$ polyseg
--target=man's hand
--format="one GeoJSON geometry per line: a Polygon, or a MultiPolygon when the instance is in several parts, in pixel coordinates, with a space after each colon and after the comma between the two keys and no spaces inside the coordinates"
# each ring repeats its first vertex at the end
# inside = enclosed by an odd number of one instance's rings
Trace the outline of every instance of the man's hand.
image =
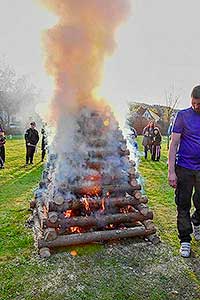
{"type": "Polygon", "coordinates": [[[168,173],[168,181],[170,186],[174,188],[178,187],[177,186],[177,177],[175,172],[171,173],[168,173]]]}

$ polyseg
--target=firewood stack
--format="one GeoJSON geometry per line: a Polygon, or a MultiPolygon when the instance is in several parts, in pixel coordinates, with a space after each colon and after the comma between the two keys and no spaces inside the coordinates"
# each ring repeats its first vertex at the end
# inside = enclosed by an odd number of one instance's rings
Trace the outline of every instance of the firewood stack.
{"type": "Polygon", "coordinates": [[[148,200],[146,196],[142,195],[141,186],[138,182],[139,177],[135,167],[135,162],[129,159],[130,152],[127,148],[126,141],[123,136],[122,132],[109,107],[105,107],[100,110],[93,110],[83,107],[76,119],[76,129],[74,135],[74,144],[70,151],[60,154],[49,154],[48,161],[44,170],[42,176],[39,186],[35,193],[34,200],[30,203],[33,209],[34,229],[38,248],[42,257],[46,257],[50,255],[50,248],[116,239],[136,236],[143,237],[152,236],[156,231],[153,222],[153,213],[149,209],[147,205],[148,200]]]}

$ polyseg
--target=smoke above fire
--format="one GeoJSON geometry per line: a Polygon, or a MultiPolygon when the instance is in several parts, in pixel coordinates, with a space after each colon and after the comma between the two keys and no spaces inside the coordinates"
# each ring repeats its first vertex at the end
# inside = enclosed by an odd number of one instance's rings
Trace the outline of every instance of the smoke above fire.
{"type": "Polygon", "coordinates": [[[52,102],[53,118],[58,120],[64,114],[68,115],[79,109],[80,106],[89,104],[94,105],[95,100],[94,93],[95,88],[100,85],[103,74],[104,61],[106,57],[112,54],[115,48],[115,33],[117,28],[126,18],[130,9],[130,5],[129,0],[39,0],[47,9],[56,14],[59,18],[58,24],[45,32],[43,39],[46,51],[46,62],[45,62],[47,73],[54,78],[55,88],[55,94],[52,102]]]}
{"type": "Polygon", "coordinates": [[[45,52],[45,67],[48,74],[54,79],[54,94],[52,98],[50,112],[50,119],[54,121],[54,125],[56,128],[56,136],[55,140],[58,148],[57,152],[67,151],[66,147],[70,149],[73,138],[74,123],[74,119],[77,118],[77,114],[82,107],[87,106],[97,108],[102,105],[105,105],[105,101],[96,97],[94,92],[102,83],[104,62],[107,57],[112,55],[116,47],[115,34],[117,29],[123,21],[125,21],[130,11],[130,0],[124,0],[37,0],[44,6],[58,17],[58,23],[53,27],[45,31],[43,35],[43,41],[45,52]]]}

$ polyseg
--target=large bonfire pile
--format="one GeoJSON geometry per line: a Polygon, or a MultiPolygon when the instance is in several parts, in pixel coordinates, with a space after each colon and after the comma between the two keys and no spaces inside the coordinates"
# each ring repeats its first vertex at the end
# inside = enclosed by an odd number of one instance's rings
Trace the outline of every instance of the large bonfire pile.
{"type": "Polygon", "coordinates": [[[129,153],[125,140],[117,122],[110,110],[103,101],[99,102],[96,96],[96,88],[100,86],[103,76],[103,68],[105,59],[113,53],[116,44],[115,33],[121,23],[126,20],[130,10],[130,0],[39,0],[46,8],[58,17],[58,23],[53,27],[47,30],[44,35],[45,53],[45,62],[47,73],[53,78],[55,86],[54,93],[50,107],[50,118],[56,131],[52,146],[49,153],[49,158],[33,203],[34,211],[34,221],[38,247],[42,256],[49,256],[49,248],[134,236],[146,236],[156,232],[152,222],[153,215],[146,205],[148,199],[141,194],[141,187],[138,182],[134,162],[129,160],[129,153]]]}
{"type": "Polygon", "coordinates": [[[34,226],[37,244],[42,256],[46,256],[50,255],[49,248],[59,247],[120,238],[137,236],[144,237],[154,234],[156,231],[152,221],[153,215],[146,204],[148,200],[141,192],[141,187],[137,179],[139,175],[137,174],[134,161],[129,160],[129,151],[122,133],[116,120],[108,107],[103,106],[101,109],[95,110],[84,106],[77,115],[76,122],[76,130],[74,133],[74,142],[72,148],[67,152],[63,152],[61,158],[58,153],[50,154],[39,187],[35,193],[35,198],[31,205],[34,209],[34,226]]]}

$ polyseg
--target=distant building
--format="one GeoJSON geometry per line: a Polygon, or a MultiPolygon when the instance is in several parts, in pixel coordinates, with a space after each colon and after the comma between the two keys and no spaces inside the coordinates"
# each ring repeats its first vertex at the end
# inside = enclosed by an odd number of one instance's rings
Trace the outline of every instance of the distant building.
{"type": "Polygon", "coordinates": [[[148,120],[153,120],[157,123],[160,119],[160,116],[151,110],[149,109],[145,109],[144,114],[143,112],[142,117],[146,118],[148,120]]]}

